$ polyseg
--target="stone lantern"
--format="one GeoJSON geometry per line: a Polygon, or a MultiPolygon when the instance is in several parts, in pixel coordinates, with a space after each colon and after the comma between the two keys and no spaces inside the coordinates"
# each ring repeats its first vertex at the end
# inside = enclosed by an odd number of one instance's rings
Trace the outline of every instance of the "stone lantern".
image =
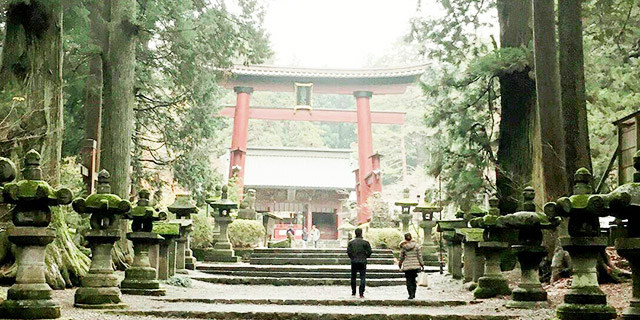
{"type": "Polygon", "coordinates": [[[180,236],[180,224],[173,222],[154,222],[154,231],[162,237],[162,238],[159,244],[157,263],[158,278],[161,280],[167,280],[176,273],[176,241],[180,236]]]}
{"type": "Polygon", "coordinates": [[[131,210],[131,204],[117,195],[111,193],[110,182],[110,175],[106,170],[102,170],[98,175],[97,193],[92,194],[85,199],[81,198],[73,200],[73,207],[76,212],[90,215],[90,222],[91,230],[84,236],[90,245],[92,254],[90,270],[82,280],[80,287],[76,290],[74,306],[81,308],[116,308],[126,306],[121,301],[121,295],[119,280],[112,266],[112,251],[114,244],[120,237],[119,231],[120,219],[131,210]]]}
{"type": "Polygon", "coordinates": [[[558,319],[576,319],[584,317],[584,319],[612,319],[616,317],[616,310],[607,304],[605,294],[599,287],[596,268],[598,256],[607,246],[607,238],[600,235],[599,217],[608,215],[605,209],[605,198],[601,195],[593,195],[592,176],[588,169],[581,168],[576,171],[574,178],[575,184],[573,188],[573,195],[569,197],[563,197],[554,202],[546,203],[545,212],[550,216],[560,216],[568,218],[568,228],[569,236],[560,238],[560,244],[571,256],[573,267],[573,281],[569,290],[564,299],[564,303],[556,307],[558,319]]]}
{"type": "Polygon", "coordinates": [[[175,214],[181,225],[180,232],[180,237],[177,241],[177,252],[176,263],[177,273],[187,274],[186,269],[195,270],[196,260],[190,247],[190,234],[193,230],[193,222],[191,219],[191,215],[197,213],[198,211],[196,204],[192,201],[189,194],[178,194],[173,204],[166,208],[171,212],[175,214]]]}
{"type": "Polygon", "coordinates": [[[221,198],[217,201],[206,201],[216,212],[214,218],[220,229],[216,243],[208,259],[212,261],[221,262],[237,262],[238,258],[236,257],[231,244],[228,239],[227,230],[228,225],[234,220],[230,215],[231,210],[238,209],[238,204],[228,199],[228,187],[223,185],[221,198]]]}
{"type": "Polygon", "coordinates": [[[457,231],[457,229],[467,227],[467,222],[461,219],[455,219],[451,220],[437,220],[438,232],[442,232],[442,239],[446,248],[447,256],[447,272],[455,279],[462,279],[463,276],[462,271],[462,242],[463,238],[457,231]]]}
{"type": "Polygon", "coordinates": [[[409,230],[409,226],[412,218],[411,207],[415,207],[419,203],[409,198],[410,196],[410,191],[408,187],[403,190],[403,199],[394,203],[397,206],[401,207],[401,212],[399,216],[402,222],[402,234],[410,232],[409,230]]]}
{"type": "MultiPolygon", "coordinates": [[[[456,229],[456,233],[462,237],[463,246],[464,268],[464,287],[470,290],[474,290],[477,286],[480,277],[484,276],[484,267],[485,259],[479,252],[478,245],[483,239],[483,234],[484,230],[480,228],[474,228],[467,227],[456,229]]],[[[473,205],[468,212],[458,212],[457,217],[462,217],[467,224],[473,219],[482,217],[486,214],[485,210],[476,205],[473,205]]]]}
{"type": "Polygon", "coordinates": [[[423,230],[423,235],[422,254],[425,265],[430,266],[439,266],[439,261],[438,248],[433,241],[432,236],[432,231],[436,223],[434,219],[434,213],[442,211],[442,207],[433,204],[427,203],[426,191],[424,200],[424,202],[414,208],[413,212],[420,212],[422,219],[420,226],[423,230]]]}
{"type": "Polygon", "coordinates": [[[138,194],[139,198],[136,207],[132,210],[128,218],[132,219],[132,232],[127,234],[127,239],[133,242],[134,254],[134,262],[125,272],[125,278],[121,284],[121,291],[126,294],[143,295],[162,296],[166,294],[166,290],[161,288],[157,276],[157,269],[151,266],[149,254],[150,247],[159,243],[162,239],[162,237],[153,232],[153,222],[159,220],[165,220],[167,216],[155,216],[156,210],[150,204],[150,192],[145,189],[141,189],[138,194]]]}
{"type": "MultiPolygon", "coordinates": [[[[7,299],[0,304],[0,313],[3,318],[18,319],[55,319],[60,317],[60,306],[51,298],[52,291],[45,278],[45,247],[55,239],[55,231],[49,227],[52,217],[50,207],[69,204],[73,196],[69,189],[63,188],[55,190],[43,179],[40,164],[40,155],[35,150],[31,150],[25,155],[22,173],[24,180],[8,183],[4,187],[2,191],[2,202],[15,205],[12,212],[12,219],[14,226],[8,232],[8,239],[18,248],[16,260],[17,264],[16,283],[10,287],[7,293],[7,299]]],[[[5,182],[14,180],[16,172],[14,164],[6,158],[0,158],[0,181],[5,182]]]]}
{"type": "Polygon", "coordinates": [[[521,279],[518,288],[514,289],[512,293],[513,300],[508,303],[506,307],[515,308],[534,308],[538,304],[547,302],[547,292],[543,289],[539,280],[538,269],[541,261],[547,254],[545,247],[542,244],[542,229],[553,229],[557,227],[561,220],[557,217],[548,217],[545,213],[536,211],[536,207],[534,202],[535,194],[535,190],[531,187],[525,187],[523,194],[523,207],[521,211],[499,217],[496,222],[498,226],[505,228],[518,230],[518,237],[517,244],[512,245],[520,264],[521,274],[521,279]]]}
{"type": "Polygon", "coordinates": [[[622,229],[623,236],[619,237],[615,240],[615,246],[618,253],[628,260],[632,271],[633,289],[629,307],[625,309],[622,314],[622,319],[640,319],[640,216],[640,151],[633,156],[633,164],[635,171],[633,174],[633,182],[622,185],[617,188],[606,197],[607,202],[612,216],[616,217],[618,221],[622,221],[627,220],[622,229]]]}
{"type": "Polygon", "coordinates": [[[503,228],[501,228],[495,223],[500,216],[499,201],[494,195],[489,201],[490,209],[484,217],[471,219],[470,225],[475,228],[483,228],[483,241],[479,242],[478,249],[485,258],[485,264],[484,275],[478,279],[478,285],[474,291],[474,297],[483,299],[494,297],[500,295],[509,295],[511,291],[508,286],[506,278],[502,275],[500,263],[501,261],[501,255],[505,250],[509,248],[509,243],[504,240],[503,228]]]}

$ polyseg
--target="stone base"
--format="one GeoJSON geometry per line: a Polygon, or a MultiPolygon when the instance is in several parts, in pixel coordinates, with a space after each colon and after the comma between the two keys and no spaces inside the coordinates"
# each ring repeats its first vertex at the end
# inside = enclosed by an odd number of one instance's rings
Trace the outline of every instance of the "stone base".
{"type": "Polygon", "coordinates": [[[510,300],[506,305],[507,308],[518,309],[528,309],[543,308],[547,308],[550,304],[546,301],[520,301],[510,300]]]}
{"type": "Polygon", "coordinates": [[[479,278],[478,287],[474,291],[474,297],[479,299],[483,299],[490,298],[501,295],[510,295],[511,291],[509,288],[507,281],[504,277],[485,277],[487,276],[479,278]]]}
{"type": "Polygon", "coordinates": [[[196,258],[192,256],[186,256],[185,259],[185,269],[190,270],[195,270],[196,262],[196,258]]]}
{"type": "Polygon", "coordinates": [[[542,287],[536,288],[532,288],[526,289],[521,287],[517,287],[519,288],[514,289],[512,293],[514,301],[529,302],[534,302],[547,301],[547,292],[542,289],[542,287]]]}
{"type": "Polygon", "coordinates": [[[470,281],[472,282],[467,282],[463,284],[463,287],[469,291],[472,291],[476,289],[478,285],[476,282],[474,282],[470,281]]]}
{"type": "Polygon", "coordinates": [[[557,315],[560,320],[609,320],[617,317],[616,310],[611,306],[603,304],[577,304],[563,303],[556,308],[557,315]]]}
{"type": "Polygon", "coordinates": [[[205,261],[218,262],[238,262],[238,257],[236,257],[234,251],[230,250],[217,249],[209,249],[205,251],[204,258],[205,261]]]}
{"type": "Polygon", "coordinates": [[[0,305],[0,315],[6,319],[58,319],[61,315],[60,306],[54,301],[49,299],[47,300],[41,299],[43,300],[5,300],[0,305]]]}
{"type": "Polygon", "coordinates": [[[121,302],[121,290],[117,287],[78,287],[74,296],[74,306],[82,308],[96,308],[100,309],[105,308],[113,308],[122,305],[121,302]]]}
{"type": "Polygon", "coordinates": [[[125,271],[125,278],[121,284],[121,292],[123,293],[135,295],[150,295],[157,296],[166,294],[166,290],[160,288],[160,284],[156,277],[156,270],[150,267],[131,267],[125,271]]]}

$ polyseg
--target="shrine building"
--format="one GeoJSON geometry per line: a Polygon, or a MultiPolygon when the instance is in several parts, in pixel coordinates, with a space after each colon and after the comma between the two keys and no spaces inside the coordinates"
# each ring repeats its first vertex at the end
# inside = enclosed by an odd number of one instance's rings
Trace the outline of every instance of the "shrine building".
{"type": "MultiPolygon", "coordinates": [[[[234,118],[229,171],[229,177],[235,176],[241,187],[247,185],[246,172],[253,170],[266,171],[249,161],[247,141],[249,119],[280,121],[316,121],[356,123],[358,141],[358,166],[354,172],[349,173],[356,195],[358,206],[358,225],[371,221],[371,214],[364,204],[371,195],[382,190],[382,171],[380,155],[374,151],[371,128],[372,124],[388,124],[403,125],[405,120],[405,112],[372,112],[370,108],[370,100],[373,95],[403,94],[408,86],[416,82],[425,70],[425,66],[378,69],[365,69],[353,70],[290,68],[267,66],[247,66],[239,65],[227,70],[221,70],[221,85],[235,91],[237,95],[236,105],[225,107],[220,112],[221,116],[234,118]],[[296,106],[261,107],[250,105],[251,94],[255,91],[292,92],[296,99],[296,106]],[[355,108],[341,109],[313,109],[313,94],[338,94],[353,95],[355,108]]],[[[303,169],[309,171],[320,171],[309,164],[303,169]]],[[[271,206],[272,210],[286,206],[287,200],[282,200],[280,207],[271,206]]],[[[280,174],[287,176],[287,172],[280,169],[280,174]]],[[[309,150],[304,150],[309,155],[314,153],[309,150]]],[[[295,199],[292,194],[286,199],[295,199]]],[[[334,176],[334,172],[323,173],[334,176]]],[[[261,197],[257,195],[258,202],[261,197]]]]}

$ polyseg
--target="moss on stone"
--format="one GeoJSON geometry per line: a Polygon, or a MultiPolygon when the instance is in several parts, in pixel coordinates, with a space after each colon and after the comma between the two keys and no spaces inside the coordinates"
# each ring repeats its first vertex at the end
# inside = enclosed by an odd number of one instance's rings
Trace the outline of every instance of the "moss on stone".
{"type": "Polygon", "coordinates": [[[155,232],[161,235],[179,235],[180,233],[180,225],[175,223],[168,223],[161,222],[157,223],[154,223],[154,227],[153,228],[154,232],[155,232]]]}

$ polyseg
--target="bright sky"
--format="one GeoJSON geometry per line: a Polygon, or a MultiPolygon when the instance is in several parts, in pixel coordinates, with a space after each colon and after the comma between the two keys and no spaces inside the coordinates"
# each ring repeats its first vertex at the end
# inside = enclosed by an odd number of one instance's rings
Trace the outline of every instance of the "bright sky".
{"type": "MultiPolygon", "coordinates": [[[[416,14],[417,0],[267,0],[266,8],[265,26],[269,33],[274,53],[273,65],[284,66],[338,68],[356,68],[367,67],[366,62],[372,57],[378,57],[390,51],[395,43],[409,32],[409,19],[416,14]]],[[[427,4],[434,0],[422,0],[423,11],[429,11],[427,4]]]]}

